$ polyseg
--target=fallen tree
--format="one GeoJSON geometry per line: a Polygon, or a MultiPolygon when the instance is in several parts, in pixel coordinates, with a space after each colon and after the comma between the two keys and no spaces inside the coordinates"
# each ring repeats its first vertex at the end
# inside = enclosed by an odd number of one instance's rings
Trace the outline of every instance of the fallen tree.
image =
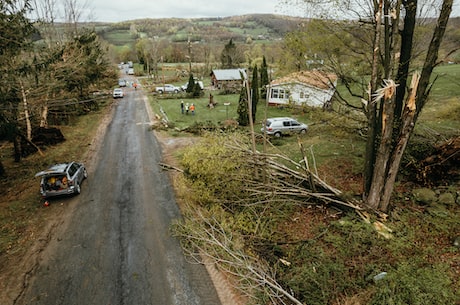
{"type": "MultiPolygon", "coordinates": [[[[393,258],[407,255],[389,250],[402,240],[393,236],[392,230],[376,219],[374,212],[370,213],[360,205],[359,200],[355,200],[320,178],[316,172],[314,158],[303,153],[298,162],[282,154],[254,153],[247,137],[236,134],[224,135],[204,136],[199,143],[186,149],[179,165],[161,164],[163,168],[181,173],[175,176],[183,217],[176,225],[173,232],[179,237],[185,251],[194,262],[205,264],[222,272],[236,289],[259,304],[308,304],[317,289],[326,289],[328,280],[321,275],[329,270],[336,270],[343,281],[362,278],[370,274],[377,275],[382,265],[389,269],[385,254],[371,267],[362,267],[357,274],[348,274],[348,266],[358,262],[347,254],[338,259],[333,254],[342,250],[353,255],[370,251],[374,253],[392,253],[393,258]],[[312,279],[312,283],[290,282],[294,273],[298,280],[307,276],[312,279]],[[330,259],[321,260],[322,251],[326,251],[337,265],[329,266],[330,259]],[[348,212],[337,212],[332,206],[348,212]],[[294,210],[304,214],[300,219],[294,210]],[[293,230],[294,234],[289,234],[286,226],[293,230]],[[330,219],[337,219],[338,214],[341,220],[329,222],[330,219]],[[350,241],[354,243],[353,247],[347,248],[350,241]],[[311,270],[312,266],[318,268],[318,272],[311,270]],[[314,213],[320,217],[311,217],[310,213],[314,213]],[[343,229],[343,239],[338,238],[343,229]]],[[[343,288],[348,286],[342,282],[340,289],[329,289],[327,295],[314,300],[316,304],[332,298],[342,297],[343,288]]],[[[356,287],[356,291],[370,289],[366,283],[360,283],[364,286],[356,287]]],[[[419,270],[415,263],[412,270],[419,270]]],[[[304,150],[299,141],[299,150],[304,150]]],[[[397,264],[390,269],[397,270],[397,264]]]]}

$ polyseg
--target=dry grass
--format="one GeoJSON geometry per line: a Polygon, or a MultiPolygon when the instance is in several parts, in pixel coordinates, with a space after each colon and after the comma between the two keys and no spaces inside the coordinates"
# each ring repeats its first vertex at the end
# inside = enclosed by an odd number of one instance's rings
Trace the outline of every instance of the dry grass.
{"type": "Polygon", "coordinates": [[[38,191],[39,187],[39,181],[34,175],[39,171],[54,163],[76,160],[85,162],[89,160],[96,135],[98,131],[98,127],[111,107],[106,107],[99,110],[77,118],[69,126],[59,126],[66,139],[63,143],[44,149],[44,157],[37,154],[31,155],[23,159],[19,163],[15,163],[12,157],[13,148],[11,144],[5,143],[0,147],[0,155],[7,174],[6,178],[0,180],[0,269],[2,270],[23,254],[30,247],[31,241],[40,236],[46,225],[47,218],[52,216],[56,211],[52,209],[44,208],[43,203],[38,191]]]}

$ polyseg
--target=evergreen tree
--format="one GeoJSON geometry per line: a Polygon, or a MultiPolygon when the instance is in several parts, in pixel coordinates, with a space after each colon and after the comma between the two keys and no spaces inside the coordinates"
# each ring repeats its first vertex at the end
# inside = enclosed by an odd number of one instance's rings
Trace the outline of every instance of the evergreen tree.
{"type": "Polygon", "coordinates": [[[267,97],[267,86],[269,85],[268,68],[265,56],[263,56],[263,60],[260,71],[260,79],[261,97],[262,99],[266,99],[267,97]]]}
{"type": "Polygon", "coordinates": [[[193,91],[193,97],[200,97],[203,93],[203,91],[202,91],[199,83],[197,81],[195,84],[194,82],[193,91]]]}
{"type": "Polygon", "coordinates": [[[244,126],[245,126],[249,125],[249,118],[248,99],[247,90],[245,86],[243,86],[240,93],[238,107],[237,111],[238,115],[238,121],[239,125],[244,126]]]}
{"type": "Polygon", "coordinates": [[[258,70],[257,65],[255,65],[253,71],[252,81],[251,85],[251,89],[252,99],[251,97],[252,105],[252,122],[255,122],[257,108],[257,104],[259,99],[259,87],[258,74],[258,70]]]}
{"type": "Polygon", "coordinates": [[[240,52],[235,44],[234,44],[232,39],[230,39],[229,43],[225,45],[223,50],[221,54],[221,58],[222,68],[228,69],[229,68],[236,68],[243,60],[241,52],[240,52]]]}
{"type": "Polygon", "coordinates": [[[191,93],[194,92],[195,83],[193,74],[191,73],[189,77],[189,78],[186,90],[187,93],[191,93]]]}

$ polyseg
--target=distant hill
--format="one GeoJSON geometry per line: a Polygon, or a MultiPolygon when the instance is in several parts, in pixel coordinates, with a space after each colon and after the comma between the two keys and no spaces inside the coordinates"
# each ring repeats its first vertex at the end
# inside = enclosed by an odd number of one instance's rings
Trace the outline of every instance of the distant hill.
{"type": "Polygon", "coordinates": [[[270,14],[252,14],[247,15],[217,18],[203,18],[189,19],[173,18],[151,19],[142,19],[126,21],[117,23],[101,24],[95,27],[99,34],[110,43],[116,45],[122,45],[126,43],[126,39],[133,36],[137,37],[141,36],[160,38],[165,38],[172,42],[185,42],[189,40],[193,42],[198,41],[212,43],[217,43],[228,42],[230,38],[236,41],[245,41],[249,38],[255,40],[263,40],[268,41],[282,38],[286,33],[295,29],[306,19],[301,18],[270,14]],[[125,36],[124,40],[121,36],[125,36]]]}

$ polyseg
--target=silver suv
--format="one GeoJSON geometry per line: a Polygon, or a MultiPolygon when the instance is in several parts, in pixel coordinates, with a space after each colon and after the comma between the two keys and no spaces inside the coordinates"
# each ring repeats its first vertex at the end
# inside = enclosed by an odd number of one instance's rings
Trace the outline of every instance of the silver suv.
{"type": "Polygon", "coordinates": [[[277,137],[284,135],[295,133],[299,133],[303,134],[307,132],[308,126],[305,124],[301,123],[294,119],[289,117],[279,117],[275,118],[270,118],[266,120],[265,126],[261,128],[261,132],[264,132],[268,135],[273,135],[277,137]]]}
{"type": "Polygon", "coordinates": [[[73,162],[56,164],[47,169],[36,174],[35,177],[41,177],[40,188],[40,192],[43,198],[45,198],[63,195],[80,194],[82,181],[88,177],[86,167],[81,163],[73,162]]]}

